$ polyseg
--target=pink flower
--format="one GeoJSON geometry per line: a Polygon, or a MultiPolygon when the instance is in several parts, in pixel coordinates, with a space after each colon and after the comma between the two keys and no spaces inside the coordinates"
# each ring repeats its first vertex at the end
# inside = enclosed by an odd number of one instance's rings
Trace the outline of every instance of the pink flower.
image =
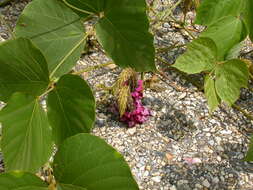
{"type": "Polygon", "coordinates": [[[138,80],[138,84],[137,88],[135,88],[134,92],[131,93],[132,99],[133,97],[134,108],[135,109],[130,112],[125,112],[125,114],[119,119],[123,122],[127,123],[129,127],[133,127],[137,124],[141,124],[145,122],[151,114],[150,110],[143,106],[141,100],[143,97],[143,82],[142,80],[138,80]]]}

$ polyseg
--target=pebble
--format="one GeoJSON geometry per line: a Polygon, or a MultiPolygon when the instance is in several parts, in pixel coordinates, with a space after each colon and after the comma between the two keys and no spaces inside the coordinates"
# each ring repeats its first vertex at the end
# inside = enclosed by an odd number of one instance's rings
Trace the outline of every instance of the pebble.
{"type": "Polygon", "coordinates": [[[204,186],[208,188],[210,187],[210,184],[208,180],[206,179],[205,179],[202,184],[204,186]]]}

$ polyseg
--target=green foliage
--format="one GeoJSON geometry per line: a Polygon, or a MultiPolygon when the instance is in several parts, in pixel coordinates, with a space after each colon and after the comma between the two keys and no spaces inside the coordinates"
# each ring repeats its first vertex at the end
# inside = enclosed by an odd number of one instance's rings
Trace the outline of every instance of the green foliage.
{"type": "Polygon", "coordinates": [[[38,100],[31,96],[25,94],[19,93],[15,93],[10,99],[7,105],[1,110],[0,115],[0,120],[3,126],[3,131],[1,145],[2,151],[3,151],[5,167],[7,171],[14,170],[22,170],[26,171],[35,172],[46,162],[51,154],[52,147],[51,130],[48,123],[46,115],[44,111],[41,107],[38,100]]]}
{"type": "Polygon", "coordinates": [[[249,78],[249,74],[248,69],[246,63],[237,59],[233,59],[235,60],[230,60],[220,64],[218,64],[215,70],[215,74],[216,78],[215,85],[217,93],[221,99],[229,105],[231,106],[239,97],[240,93],[240,88],[244,87],[247,88],[249,78]]]}
{"type": "Polygon", "coordinates": [[[203,1],[197,11],[197,15],[195,23],[198,24],[203,25],[207,25],[207,26],[215,22],[221,18],[227,16],[231,16],[240,17],[242,12],[246,9],[248,0],[203,0],[203,1]]]}
{"type": "Polygon", "coordinates": [[[18,38],[18,39],[5,42],[0,45],[0,50],[1,54],[0,59],[0,100],[6,102],[14,92],[21,92],[28,93],[35,96],[40,94],[47,88],[49,81],[48,74],[47,63],[44,57],[41,53],[29,40],[22,38],[18,38]]]}
{"type": "Polygon", "coordinates": [[[137,184],[133,179],[130,170],[128,166],[125,162],[123,157],[116,151],[112,147],[107,145],[105,141],[97,137],[87,134],[79,134],[69,138],[59,147],[59,150],[56,154],[54,162],[54,170],[56,179],[59,183],[59,185],[63,190],[68,189],[69,185],[76,188],[72,188],[70,189],[82,188],[90,190],[103,190],[107,189],[114,190],[137,190],[138,188],[137,184]]]}
{"type": "Polygon", "coordinates": [[[217,97],[217,93],[215,87],[215,82],[213,78],[211,78],[213,77],[208,75],[205,77],[204,88],[205,96],[206,96],[210,110],[210,112],[213,112],[218,106],[220,102],[220,100],[218,96],[217,97]]]}
{"type": "Polygon", "coordinates": [[[155,69],[154,56],[153,36],[148,32],[149,25],[146,13],[146,5],[144,0],[126,1],[81,1],[64,1],[65,3],[58,0],[33,0],[25,9],[19,19],[15,31],[16,39],[0,44],[0,100],[4,100],[7,104],[0,112],[0,121],[3,127],[2,142],[2,148],[6,173],[0,175],[0,189],[7,190],[23,189],[28,190],[40,190],[47,189],[45,184],[32,174],[21,172],[13,172],[13,170],[21,170],[27,172],[37,173],[40,167],[47,162],[52,154],[53,140],[57,147],[61,145],[55,159],[54,166],[58,185],[57,188],[62,190],[111,189],[134,190],[138,188],[127,164],[121,155],[99,138],[88,134],[93,126],[95,118],[95,99],[89,86],[82,78],[73,74],[68,74],[77,62],[85,45],[87,37],[92,34],[92,31],[85,33],[82,21],[99,17],[99,21],[93,29],[96,30],[97,36],[102,45],[115,62],[122,67],[132,67],[140,71],[150,71],[155,69]],[[45,106],[41,107],[41,102],[47,99],[45,106]]]}
{"type": "Polygon", "coordinates": [[[93,125],[95,118],[95,100],[93,96],[92,92],[90,88],[86,82],[78,76],[67,74],[69,75],[63,75],[60,79],[56,84],[54,90],[49,93],[47,102],[48,108],[48,114],[50,123],[53,129],[53,135],[56,143],[58,144],[65,140],[66,138],[74,135],[80,133],[89,133],[93,125]]]}
{"type": "Polygon", "coordinates": [[[218,60],[222,61],[223,60],[225,59],[225,56],[229,51],[232,48],[237,44],[244,40],[247,34],[247,30],[242,20],[233,16],[225,16],[227,17],[223,17],[209,26],[200,36],[202,37],[206,37],[210,38],[214,41],[217,46],[218,54],[218,60]]]}
{"type": "Polygon", "coordinates": [[[95,27],[97,36],[99,41],[108,55],[112,58],[115,63],[124,68],[129,67],[135,68],[136,71],[148,71],[155,70],[154,60],[154,56],[153,37],[149,32],[149,25],[148,20],[146,14],[146,5],[145,0],[138,0],[132,1],[124,0],[120,1],[116,0],[92,1],[88,0],[80,1],[75,1],[65,0],[69,5],[76,10],[85,12],[88,11],[94,13],[99,14],[100,18],[98,22],[95,27]]]}
{"type": "Polygon", "coordinates": [[[214,66],[215,63],[217,59],[217,48],[215,44],[211,39],[207,38],[198,38],[188,45],[186,53],[182,55],[177,59],[175,65],[174,63],[174,67],[180,70],[189,74],[193,74],[198,73],[204,71],[211,70],[214,66]]]}
{"type": "Polygon", "coordinates": [[[25,37],[30,39],[38,46],[45,56],[47,58],[49,71],[50,73],[50,78],[54,77],[58,77],[64,74],[69,72],[76,63],[79,58],[81,53],[84,48],[86,36],[83,27],[80,17],[58,0],[42,1],[44,0],[34,0],[29,4],[28,4],[19,18],[17,25],[15,29],[15,35],[19,37],[25,37]]]}
{"type": "Polygon", "coordinates": [[[40,179],[40,178],[33,174],[20,171],[11,171],[13,172],[4,173],[0,175],[0,189],[3,190],[44,190],[48,190],[47,185],[47,184],[40,179]]]}

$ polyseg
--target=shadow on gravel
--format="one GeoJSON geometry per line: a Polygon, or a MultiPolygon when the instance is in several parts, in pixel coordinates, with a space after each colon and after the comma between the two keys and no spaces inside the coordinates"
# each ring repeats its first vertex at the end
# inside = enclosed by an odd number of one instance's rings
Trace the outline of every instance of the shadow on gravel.
{"type": "Polygon", "coordinates": [[[167,111],[162,112],[162,113],[156,122],[156,127],[159,131],[162,134],[168,137],[169,138],[176,140],[180,140],[182,138],[189,135],[186,134],[192,133],[197,129],[195,125],[194,127],[194,122],[188,118],[187,117],[182,111],[177,109],[169,104],[160,103],[163,105],[161,112],[163,109],[167,111]]]}

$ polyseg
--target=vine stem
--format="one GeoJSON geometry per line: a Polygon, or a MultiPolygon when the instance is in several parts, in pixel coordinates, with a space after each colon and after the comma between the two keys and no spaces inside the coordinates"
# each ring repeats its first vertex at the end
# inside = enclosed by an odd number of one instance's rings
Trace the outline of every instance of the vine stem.
{"type": "Polygon", "coordinates": [[[78,75],[79,75],[85,72],[93,71],[93,70],[108,66],[109,65],[115,64],[112,62],[108,62],[106,63],[97,65],[88,67],[82,70],[74,72],[71,74],[78,75]]]}

